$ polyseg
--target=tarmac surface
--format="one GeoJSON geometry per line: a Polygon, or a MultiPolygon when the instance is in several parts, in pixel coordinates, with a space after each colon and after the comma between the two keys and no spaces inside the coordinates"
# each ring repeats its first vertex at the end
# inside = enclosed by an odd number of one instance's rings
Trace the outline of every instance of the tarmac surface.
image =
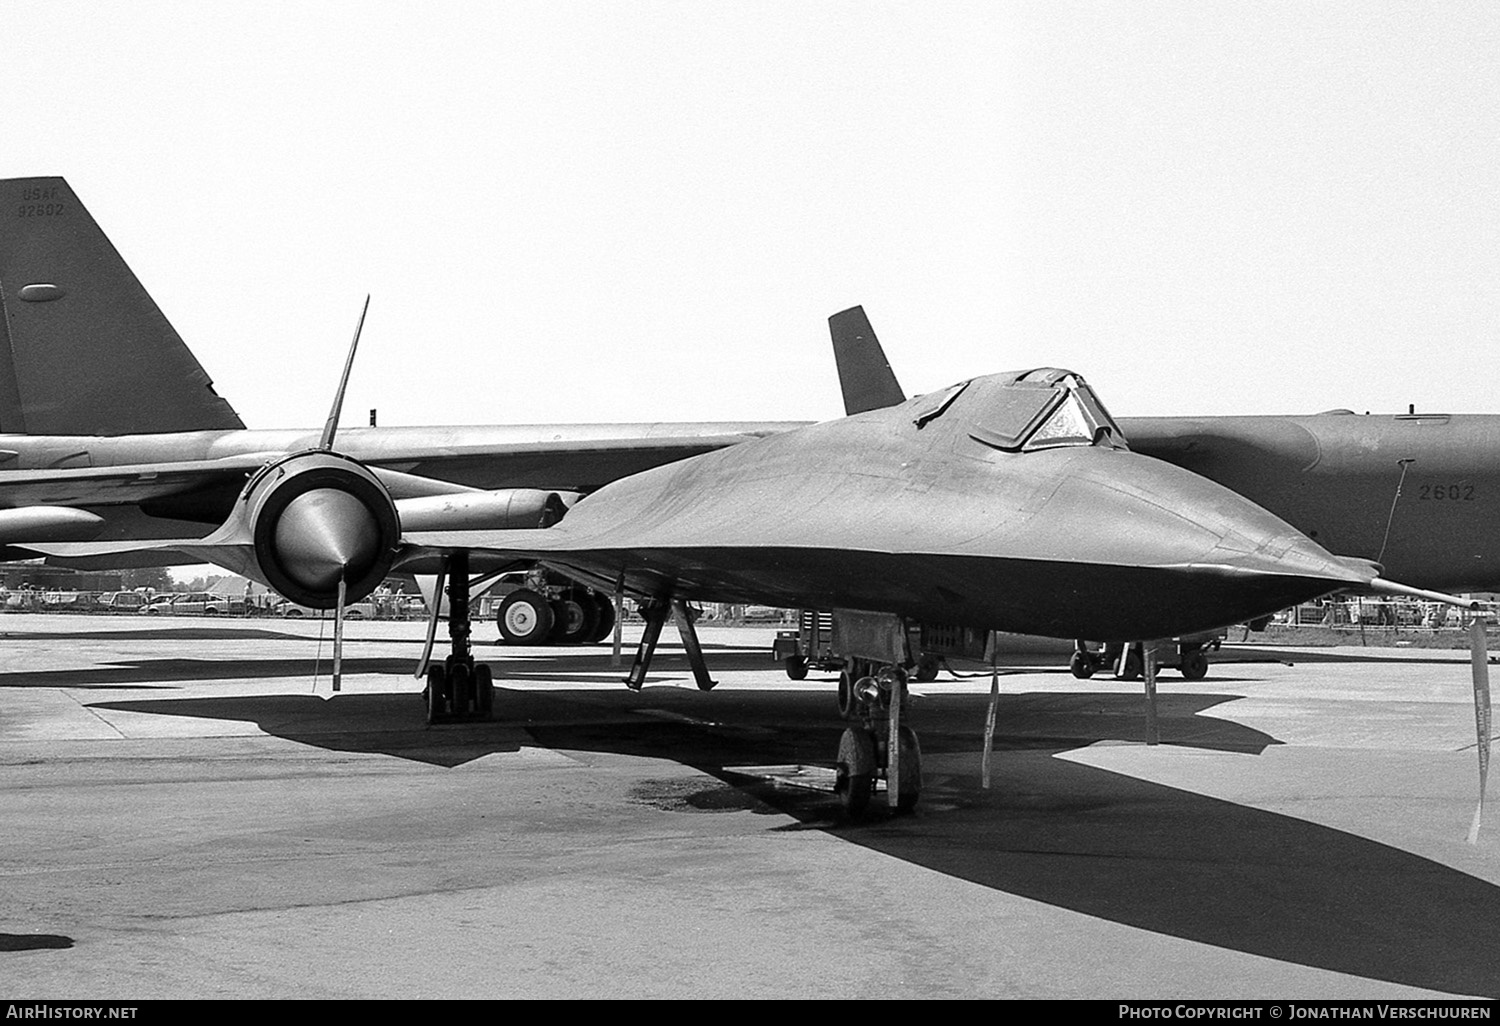
{"type": "Polygon", "coordinates": [[[494,721],[426,727],[413,669],[424,624],[351,624],[342,692],[329,691],[329,640],[318,623],[7,615],[0,619],[0,991],[3,999],[600,997],[1389,998],[1500,994],[1500,820],[1467,845],[1479,778],[1466,651],[1226,648],[1202,682],[1164,671],[1158,687],[1162,745],[1145,746],[1141,684],[1073,678],[1056,655],[1004,662],[990,790],[979,785],[989,674],[914,686],[910,720],[922,738],[925,791],[915,814],[843,818],[830,786],[841,721],[829,673],[791,683],[767,654],[774,629],[703,629],[716,690],[697,691],[670,626],[646,688],[627,692],[607,647],[511,649],[494,644],[494,624],[475,624],[478,652],[498,678],[494,721]]]}

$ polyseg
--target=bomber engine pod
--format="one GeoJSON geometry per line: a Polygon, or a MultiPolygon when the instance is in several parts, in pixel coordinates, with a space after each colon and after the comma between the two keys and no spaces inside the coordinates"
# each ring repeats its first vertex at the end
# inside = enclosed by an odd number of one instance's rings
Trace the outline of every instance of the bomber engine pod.
{"type": "MultiPolygon", "coordinates": [[[[567,512],[569,501],[563,494],[553,491],[517,488],[435,495],[396,500],[401,526],[405,531],[438,530],[536,529],[547,528],[560,521],[567,512]]],[[[567,493],[575,501],[579,496],[567,493]]]]}
{"type": "Polygon", "coordinates": [[[401,535],[398,512],[390,494],[371,471],[353,459],[331,451],[315,450],[293,453],[265,466],[249,481],[241,495],[244,513],[251,528],[255,559],[269,585],[288,599],[313,608],[326,609],[337,605],[339,578],[346,580],[346,601],[355,601],[372,592],[390,570],[401,535]]]}

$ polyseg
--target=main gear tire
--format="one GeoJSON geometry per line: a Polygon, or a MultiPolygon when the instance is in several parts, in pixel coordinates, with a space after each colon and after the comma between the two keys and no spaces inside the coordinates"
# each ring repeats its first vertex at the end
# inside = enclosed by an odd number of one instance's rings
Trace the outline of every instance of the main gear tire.
{"type": "Polygon", "coordinates": [[[537,592],[523,588],[511,593],[502,603],[496,617],[501,637],[506,643],[520,645],[534,645],[544,643],[553,627],[553,612],[546,598],[537,592]]]}
{"type": "Polygon", "coordinates": [[[599,642],[610,636],[613,630],[616,618],[613,600],[608,596],[598,592],[592,592],[591,597],[599,616],[594,630],[586,640],[590,642],[599,642]]]}

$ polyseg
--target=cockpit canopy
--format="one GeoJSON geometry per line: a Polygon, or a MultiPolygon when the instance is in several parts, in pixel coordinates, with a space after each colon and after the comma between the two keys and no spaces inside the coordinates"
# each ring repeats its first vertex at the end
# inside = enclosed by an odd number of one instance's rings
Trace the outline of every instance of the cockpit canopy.
{"type": "Polygon", "coordinates": [[[966,418],[969,437],[999,450],[1014,452],[1056,447],[1100,445],[1123,448],[1126,443],[1117,425],[1081,376],[1063,369],[1041,368],[973,379],[920,398],[913,407],[913,421],[919,429],[944,414],[963,395],[958,413],[966,418]]]}

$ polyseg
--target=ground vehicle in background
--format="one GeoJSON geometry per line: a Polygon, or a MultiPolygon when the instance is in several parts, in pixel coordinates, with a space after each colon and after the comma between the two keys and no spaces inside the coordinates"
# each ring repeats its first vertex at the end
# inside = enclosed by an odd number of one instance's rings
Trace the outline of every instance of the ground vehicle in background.
{"type": "MultiPolygon", "coordinates": [[[[324,618],[333,619],[334,611],[317,609],[296,603],[284,598],[277,598],[269,607],[266,615],[290,618],[324,618]]],[[[376,607],[374,602],[366,600],[345,605],[345,619],[376,619],[376,607]]]]}
{"type": "Polygon", "coordinates": [[[810,669],[826,672],[845,669],[846,659],[835,651],[832,644],[833,618],[831,612],[805,609],[798,612],[798,625],[796,629],[778,631],[772,649],[773,658],[782,661],[789,679],[804,680],[810,669]]]}
{"type": "Polygon", "coordinates": [[[145,596],[137,592],[131,591],[101,593],[98,602],[98,608],[105,611],[124,613],[138,613],[143,611],[148,603],[145,596]]]}
{"type": "Polygon", "coordinates": [[[207,592],[193,592],[177,595],[158,597],[145,607],[144,612],[151,615],[201,615],[206,616],[229,615],[244,615],[244,599],[217,595],[207,592]]]}
{"type": "MultiPolygon", "coordinates": [[[[838,651],[834,639],[834,616],[830,611],[804,609],[796,611],[796,629],[778,631],[772,647],[772,658],[782,661],[788,677],[794,680],[805,679],[810,668],[822,672],[841,671],[841,688],[847,689],[853,681],[864,674],[853,674],[852,661],[838,651]]],[[[941,664],[940,656],[923,651],[921,628],[911,625],[908,629],[908,650],[916,654],[912,670],[913,679],[922,682],[929,682],[937,678],[941,664]]]]}
{"type": "Polygon", "coordinates": [[[170,614],[172,601],[178,596],[174,593],[163,593],[145,598],[139,608],[140,612],[156,615],[170,614]]]}
{"type": "MultiPolygon", "coordinates": [[[[1206,676],[1209,667],[1208,652],[1219,650],[1227,631],[1218,629],[1156,643],[1155,658],[1157,668],[1177,669],[1186,680],[1199,680],[1206,676]]],[[[1138,643],[1127,646],[1120,643],[1107,644],[1097,651],[1089,649],[1085,642],[1078,641],[1069,665],[1070,671],[1078,679],[1087,679],[1101,669],[1110,669],[1117,678],[1124,680],[1140,680],[1144,670],[1142,646],[1138,643]]]]}

